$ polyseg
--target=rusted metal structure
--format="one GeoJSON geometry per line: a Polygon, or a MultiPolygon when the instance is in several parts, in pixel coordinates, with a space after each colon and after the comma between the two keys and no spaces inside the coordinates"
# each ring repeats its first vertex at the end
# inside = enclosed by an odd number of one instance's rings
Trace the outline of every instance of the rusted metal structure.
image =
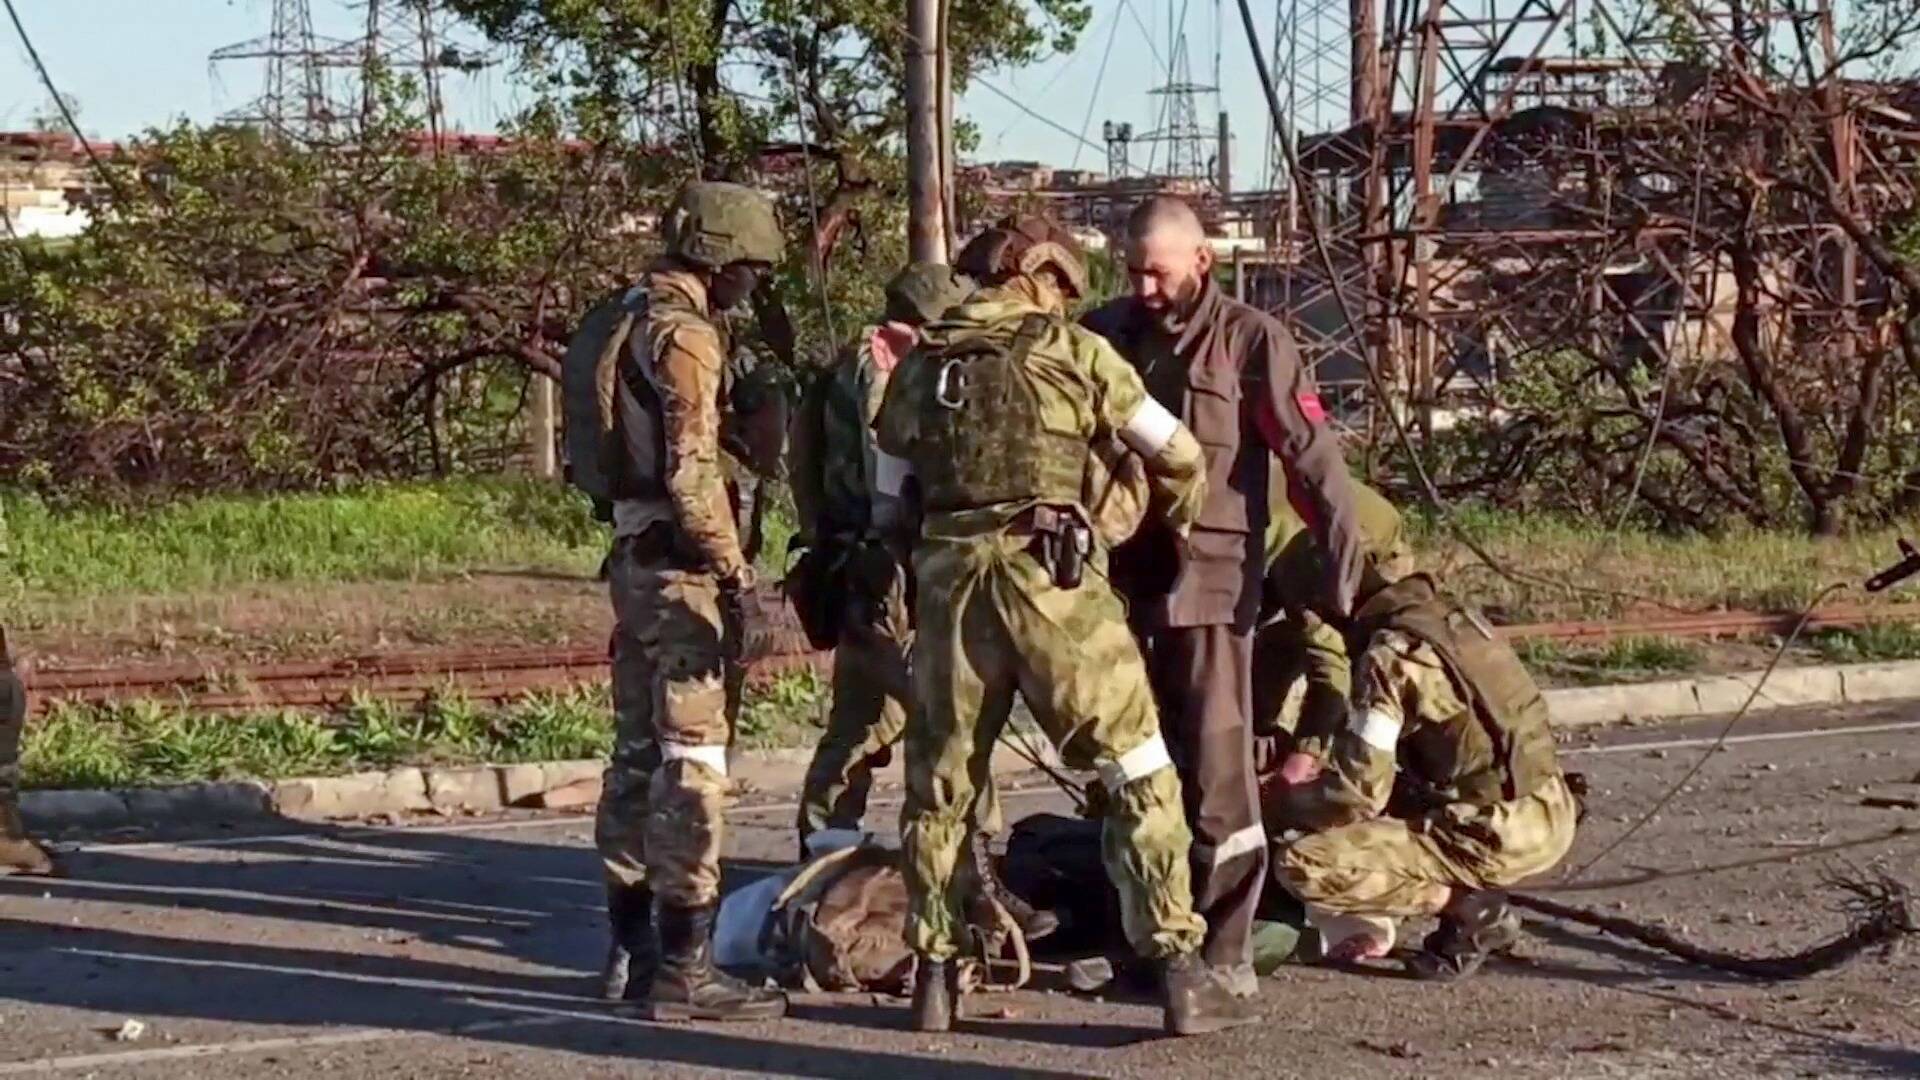
{"type": "Polygon", "coordinates": [[[1920,139],[1913,87],[1852,80],[1828,0],[1672,0],[1282,0],[1271,50],[1283,117],[1266,206],[1273,245],[1253,278],[1252,297],[1289,315],[1327,384],[1354,383],[1385,394],[1421,422],[1449,389],[1499,377],[1504,365],[1573,342],[1663,365],[1738,352],[1734,296],[1761,296],[1761,334],[1812,321],[1856,336],[1868,334],[1885,290],[1854,234],[1888,208],[1912,205],[1910,166],[1920,139]],[[1795,161],[1817,189],[1768,200],[1769,220],[1737,220],[1741,208],[1723,204],[1744,156],[1795,161]],[[1345,123],[1329,130],[1323,124],[1343,105],[1345,123]]]}

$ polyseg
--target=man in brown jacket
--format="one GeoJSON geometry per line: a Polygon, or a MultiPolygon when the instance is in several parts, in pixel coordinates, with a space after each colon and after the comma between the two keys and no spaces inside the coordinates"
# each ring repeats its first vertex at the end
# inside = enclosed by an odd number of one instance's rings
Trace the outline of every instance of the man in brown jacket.
{"type": "Polygon", "coordinates": [[[1287,328],[1272,317],[1225,295],[1210,277],[1214,256],[1192,207],[1175,197],[1149,198],[1129,216],[1126,252],[1132,293],[1087,314],[1084,324],[1106,337],[1141,372],[1149,392],[1192,430],[1206,453],[1209,498],[1187,541],[1180,543],[1169,529],[1149,527],[1114,554],[1114,578],[1132,602],[1132,616],[1146,644],[1152,680],[1181,777],[1193,831],[1196,904],[1210,926],[1205,957],[1241,996],[1256,994],[1249,935],[1270,858],[1259,810],[1251,728],[1252,635],[1261,599],[1270,469],[1275,457],[1284,470],[1289,499],[1331,559],[1316,592],[1328,611],[1349,612],[1361,566],[1361,549],[1347,467],[1287,328]]]}

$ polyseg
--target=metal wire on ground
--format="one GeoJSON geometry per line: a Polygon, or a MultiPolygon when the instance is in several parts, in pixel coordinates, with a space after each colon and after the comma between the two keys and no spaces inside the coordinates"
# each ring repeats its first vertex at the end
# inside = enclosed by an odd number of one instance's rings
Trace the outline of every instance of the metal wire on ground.
{"type": "Polygon", "coordinates": [[[1739,710],[1729,717],[1713,743],[1684,775],[1667,790],[1657,802],[1625,831],[1567,877],[1568,882],[1576,881],[1622,846],[1663,811],[1723,747],[1735,728],[1749,713],[1787,652],[1798,640],[1821,603],[1828,597],[1847,588],[1846,583],[1834,583],[1821,591],[1804,609],[1792,631],[1782,639],[1739,710]]]}

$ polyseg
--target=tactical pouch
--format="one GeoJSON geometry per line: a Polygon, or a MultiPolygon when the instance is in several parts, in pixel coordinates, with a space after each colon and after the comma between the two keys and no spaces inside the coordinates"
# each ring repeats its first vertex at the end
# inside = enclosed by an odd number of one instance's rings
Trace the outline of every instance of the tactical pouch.
{"type": "Polygon", "coordinates": [[[1056,588],[1069,590],[1078,588],[1084,577],[1086,559],[1091,553],[1092,529],[1074,513],[1043,505],[1032,510],[1032,527],[1034,532],[1033,553],[1047,570],[1056,588]]]}

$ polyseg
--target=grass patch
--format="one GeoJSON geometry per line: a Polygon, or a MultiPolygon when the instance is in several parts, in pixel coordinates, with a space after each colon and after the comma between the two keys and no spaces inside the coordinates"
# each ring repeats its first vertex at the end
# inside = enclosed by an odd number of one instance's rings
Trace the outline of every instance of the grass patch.
{"type": "MultiPolygon", "coordinates": [[[[333,494],[227,495],[181,499],[150,507],[56,506],[29,494],[0,492],[0,547],[8,551],[0,592],[60,598],[202,591],[265,583],[415,580],[506,567],[581,576],[592,573],[608,549],[610,530],[592,519],[588,500],[565,484],[513,478],[465,478],[425,483],[379,485],[333,494]]],[[[794,531],[790,500],[781,492],[765,519],[762,568],[776,571],[794,531]]]]}
{"type": "Polygon", "coordinates": [[[783,674],[748,691],[743,702],[737,729],[739,745],[754,748],[807,746],[816,741],[831,706],[832,694],[830,680],[810,666],[783,674]]]}
{"type": "Polygon", "coordinates": [[[148,508],[90,506],[56,507],[30,495],[0,495],[14,584],[29,592],[58,596],[85,596],[128,592],[178,592],[269,582],[410,579],[487,566],[529,567],[577,574],[591,572],[606,549],[606,528],[593,521],[586,500],[564,484],[500,479],[465,479],[427,484],[380,485],[346,493],[191,497],[148,508]]]}
{"type": "Polygon", "coordinates": [[[1659,637],[1628,637],[1615,639],[1601,645],[1572,644],[1546,640],[1531,640],[1518,643],[1515,652],[1528,667],[1562,685],[1599,685],[1657,680],[1698,670],[1705,659],[1705,650],[1695,642],[1659,637]]]}
{"type": "Polygon", "coordinates": [[[1825,661],[1837,663],[1851,663],[1902,660],[1920,658],[1920,626],[1902,623],[1877,623],[1862,628],[1825,630],[1807,636],[1805,643],[1825,661]]]}
{"type": "MultiPolygon", "coordinates": [[[[1514,582],[1487,567],[1429,515],[1416,511],[1407,515],[1423,569],[1437,571],[1451,591],[1513,623],[1658,613],[1664,606],[1690,611],[1722,607],[1795,612],[1834,581],[1856,585],[1895,558],[1897,537],[1920,531],[1920,521],[1833,538],[1814,538],[1795,533],[1733,530],[1711,535],[1671,535],[1631,530],[1616,535],[1603,523],[1552,516],[1463,510],[1454,520],[1502,564],[1536,581],[1514,582]]],[[[1920,600],[1920,588],[1910,587],[1870,596],[1857,588],[1835,595],[1829,602],[1909,602],[1920,600]]]]}
{"type": "MultiPolygon", "coordinates": [[[[106,707],[57,705],[29,726],[21,762],[25,786],[37,788],[125,787],[242,778],[269,780],[300,776],[329,775],[401,766],[531,762],[602,757],[610,752],[615,731],[606,690],[585,689],[563,694],[536,694],[504,707],[483,706],[458,698],[439,699],[418,707],[362,700],[334,717],[284,710],[240,715],[206,715],[152,702],[106,707]]],[[[808,669],[747,692],[739,727],[739,746],[750,748],[812,746],[831,698],[828,681],[808,669]]]]}

